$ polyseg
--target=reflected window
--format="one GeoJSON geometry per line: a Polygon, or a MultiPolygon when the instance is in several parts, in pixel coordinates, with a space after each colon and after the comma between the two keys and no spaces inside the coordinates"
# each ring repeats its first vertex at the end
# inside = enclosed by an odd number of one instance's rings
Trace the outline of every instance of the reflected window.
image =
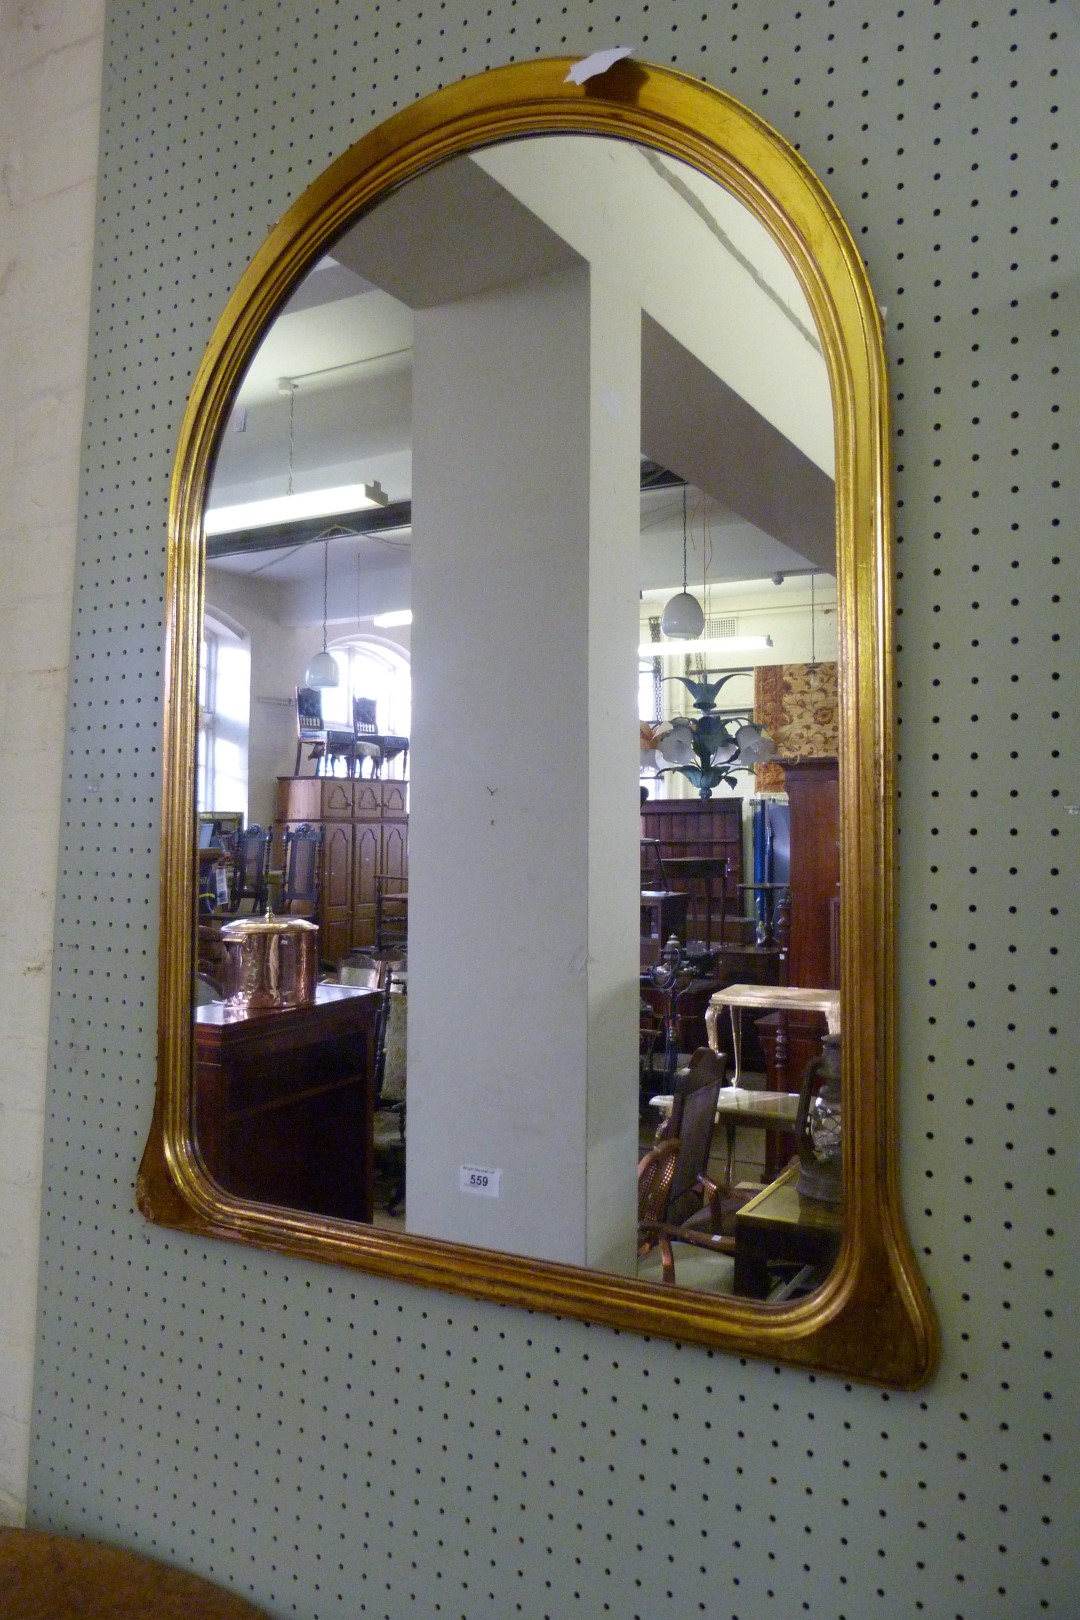
{"type": "Polygon", "coordinates": [[[248,737],[250,706],[250,642],[245,635],[206,614],[199,654],[199,729],[198,738],[197,807],[200,812],[209,810],[239,812],[246,817],[248,794],[248,737]]]}
{"type": "Polygon", "coordinates": [[[386,643],[359,638],[354,639],[330,649],[339,670],[339,685],[322,691],[322,710],[324,723],[333,728],[351,729],[354,698],[374,699],[379,730],[389,735],[409,737],[411,720],[411,670],[407,655],[386,643]]]}
{"type": "Polygon", "coordinates": [[[661,681],[661,668],[659,659],[639,659],[638,668],[638,714],[640,720],[656,725],[664,718],[663,703],[663,689],[661,681]]]}

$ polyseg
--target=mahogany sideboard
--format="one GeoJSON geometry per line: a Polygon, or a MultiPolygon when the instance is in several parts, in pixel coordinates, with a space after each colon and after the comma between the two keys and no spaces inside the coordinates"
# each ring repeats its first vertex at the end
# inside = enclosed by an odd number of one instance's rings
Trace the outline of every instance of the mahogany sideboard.
{"type": "Polygon", "coordinates": [[[282,1010],[234,1011],[220,1002],[197,1007],[195,1019],[195,1137],[208,1171],[226,1191],[244,1198],[357,1221],[371,1221],[373,1205],[374,1038],[379,999],[378,991],[338,985],[319,985],[314,1005],[282,1010]]]}

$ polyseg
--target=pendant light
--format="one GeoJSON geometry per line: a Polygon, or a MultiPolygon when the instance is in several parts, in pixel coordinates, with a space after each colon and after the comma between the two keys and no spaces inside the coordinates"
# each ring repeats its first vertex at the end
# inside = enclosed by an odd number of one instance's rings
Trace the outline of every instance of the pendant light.
{"type": "Polygon", "coordinates": [[[684,485],[683,494],[683,589],[671,598],[664,608],[661,620],[661,632],[667,636],[684,640],[694,640],[702,635],[705,623],[705,617],[701,604],[687,590],[687,491],[684,485]]]}
{"type": "Polygon", "coordinates": [[[322,637],[322,649],[310,660],[305,673],[305,685],[315,688],[330,688],[338,686],[340,679],[340,674],[337,663],[327,648],[328,588],[328,554],[329,538],[324,540],[324,579],[322,637]]]}
{"type": "Polygon", "coordinates": [[[815,589],[815,571],[811,571],[810,578],[811,606],[810,611],[811,653],[807,679],[808,687],[812,690],[816,690],[819,684],[818,665],[816,655],[816,612],[815,589]]]}

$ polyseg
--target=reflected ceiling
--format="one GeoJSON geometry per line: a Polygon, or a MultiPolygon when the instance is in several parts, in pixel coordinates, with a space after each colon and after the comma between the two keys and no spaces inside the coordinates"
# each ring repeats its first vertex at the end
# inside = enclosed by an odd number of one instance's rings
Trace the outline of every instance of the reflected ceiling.
{"type": "MultiPolygon", "coordinates": [[[[659,287],[642,295],[642,456],[691,486],[690,578],[721,591],[725,582],[835,571],[831,413],[824,363],[805,299],[781,251],[743,207],[687,167],[628,144],[557,137],[509,143],[443,164],[391,196],[349,230],[313,269],[273,324],[244,378],[218,458],[209,506],[220,506],[296,490],[378,479],[389,500],[376,534],[358,532],[371,515],[341,515],[348,537],[331,546],[329,628],[354,628],[359,617],[409,605],[412,311],[581,263],[617,259],[620,230],[652,231],[660,248],[679,220],[682,240],[690,215],[700,229],[695,261],[684,265],[686,287],[659,287]],[[723,322],[736,297],[756,299],[756,321],[723,322]],[[703,357],[701,304],[722,312],[703,357]],[[673,308],[684,309],[698,354],[681,343],[673,308]],[[783,346],[783,366],[769,363],[773,344],[783,346]]],[[[321,549],[304,544],[330,525],[325,520],[302,531],[218,537],[210,543],[210,568],[258,575],[282,586],[282,620],[299,626],[321,616],[321,549]]],[[[663,594],[682,582],[682,492],[668,483],[642,490],[642,589],[663,594]]]]}

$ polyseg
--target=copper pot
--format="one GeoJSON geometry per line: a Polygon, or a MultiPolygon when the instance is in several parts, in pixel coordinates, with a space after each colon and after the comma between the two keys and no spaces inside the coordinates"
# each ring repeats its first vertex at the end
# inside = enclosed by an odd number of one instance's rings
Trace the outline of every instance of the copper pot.
{"type": "Polygon", "coordinates": [[[265,916],[238,919],[222,927],[224,1000],[227,1007],[236,1011],[285,1009],[309,1004],[315,1001],[318,965],[318,926],[302,918],[274,917],[269,907],[265,916]]]}

